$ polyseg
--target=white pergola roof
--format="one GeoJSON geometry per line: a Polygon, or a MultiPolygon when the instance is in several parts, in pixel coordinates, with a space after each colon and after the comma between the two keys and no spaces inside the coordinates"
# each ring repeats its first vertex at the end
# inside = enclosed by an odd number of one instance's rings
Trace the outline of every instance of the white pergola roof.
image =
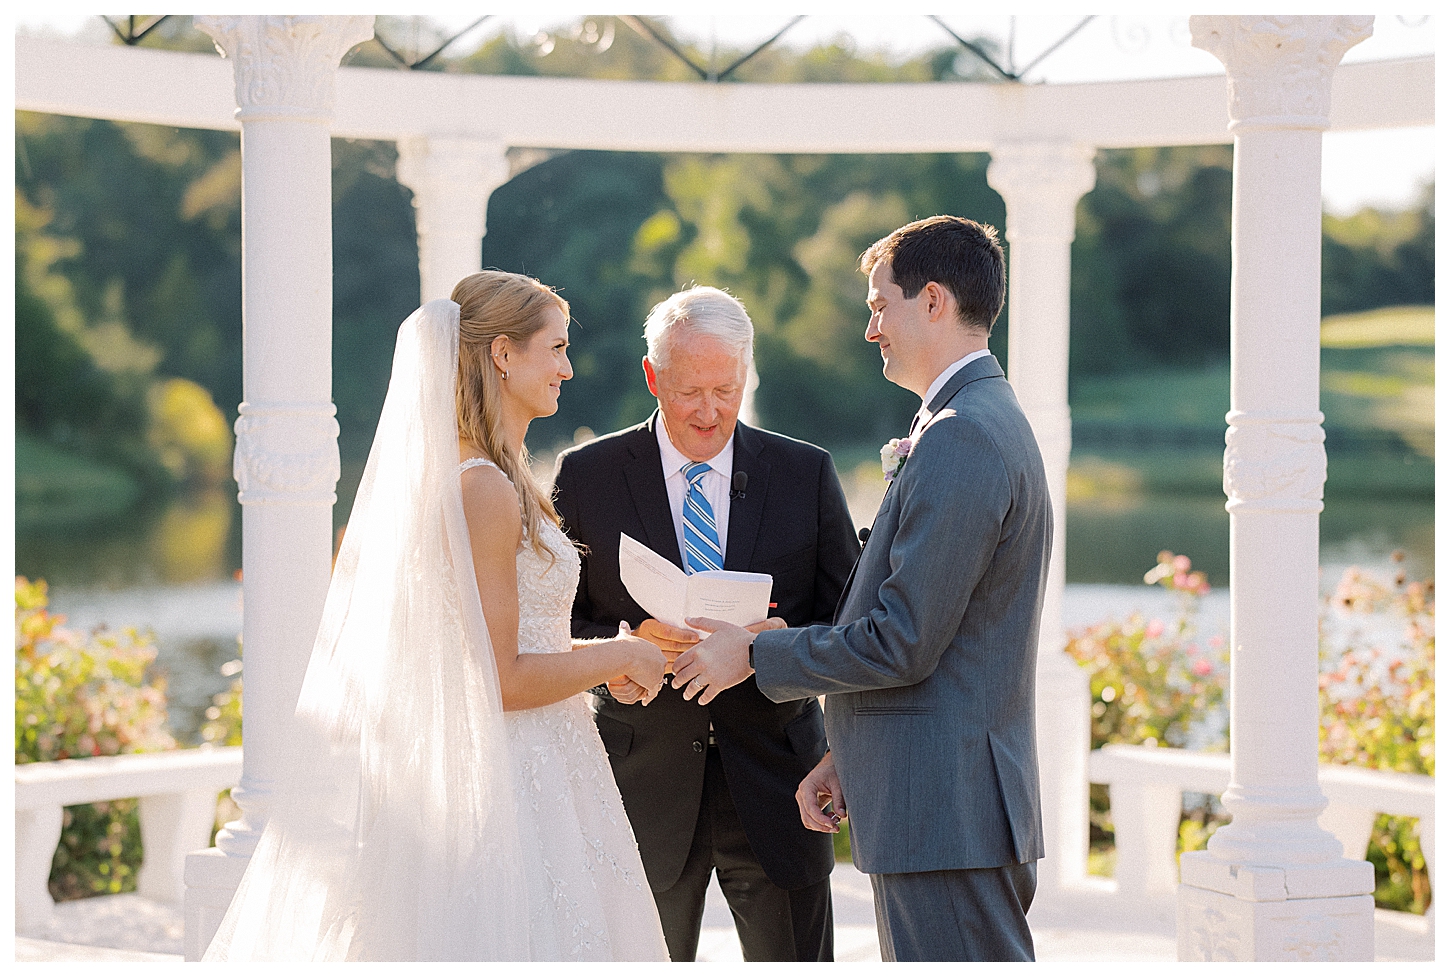
{"type": "MultiPolygon", "coordinates": [[[[763,152],[980,152],[1005,143],[1053,141],[1104,147],[1195,145],[1230,142],[1226,76],[1027,86],[962,82],[910,84],[710,84],[454,74],[346,67],[337,70],[333,136],[393,140],[421,136],[480,138],[510,146],[631,151],[763,152]],[[927,124],[943,118],[959,121],[952,125],[927,124]]],[[[184,127],[238,130],[232,64],[215,56],[21,37],[16,44],[16,107],[27,110],[184,127]]],[[[1434,125],[1434,57],[1342,65],[1334,74],[1331,119],[1332,132],[1434,125]]]]}

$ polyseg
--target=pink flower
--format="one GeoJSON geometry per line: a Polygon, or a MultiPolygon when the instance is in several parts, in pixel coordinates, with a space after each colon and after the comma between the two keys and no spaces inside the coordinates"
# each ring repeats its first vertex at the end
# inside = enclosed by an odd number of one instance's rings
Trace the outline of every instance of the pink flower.
{"type": "Polygon", "coordinates": [[[895,450],[897,457],[904,458],[909,454],[912,447],[912,442],[910,438],[899,439],[896,445],[895,450]]]}
{"type": "Polygon", "coordinates": [[[1200,677],[1205,677],[1213,671],[1213,666],[1209,661],[1202,659],[1198,659],[1192,666],[1192,670],[1194,674],[1200,677]]]}
{"type": "Polygon", "coordinates": [[[1213,635],[1208,641],[1209,646],[1216,649],[1222,647],[1225,642],[1224,638],[1220,635],[1213,635]]]}
{"type": "Polygon", "coordinates": [[[1188,574],[1180,570],[1173,575],[1172,582],[1175,589],[1187,589],[1188,585],[1188,574]]]}
{"type": "Polygon", "coordinates": [[[1191,566],[1191,559],[1185,555],[1178,555],[1173,558],[1173,566],[1175,570],[1185,572],[1189,570],[1191,566]]]}
{"type": "Polygon", "coordinates": [[[1156,638],[1162,635],[1165,629],[1164,623],[1160,620],[1155,618],[1149,621],[1145,629],[1145,635],[1150,638],[1156,638]]]}

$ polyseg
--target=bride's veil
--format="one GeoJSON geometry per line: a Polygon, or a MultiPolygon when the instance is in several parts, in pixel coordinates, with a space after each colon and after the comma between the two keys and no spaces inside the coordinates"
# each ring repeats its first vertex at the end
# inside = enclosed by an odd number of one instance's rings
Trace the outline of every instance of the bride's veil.
{"type": "Polygon", "coordinates": [[[418,309],[400,327],[387,397],[339,554],[290,733],[294,759],[278,781],[264,833],[206,958],[294,960],[518,960],[528,956],[528,932],[509,758],[496,670],[478,595],[461,497],[454,393],[459,343],[459,306],[439,299],[418,309]]]}

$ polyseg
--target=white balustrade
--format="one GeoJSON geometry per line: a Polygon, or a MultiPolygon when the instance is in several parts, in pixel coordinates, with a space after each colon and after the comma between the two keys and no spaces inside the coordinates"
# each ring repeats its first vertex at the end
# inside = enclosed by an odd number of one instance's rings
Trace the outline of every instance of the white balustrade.
{"type": "Polygon", "coordinates": [[[215,822],[219,792],[238,783],[242,769],[241,747],[224,747],[76,759],[16,765],[15,771],[16,933],[36,932],[50,920],[55,905],[47,886],[55,851],[61,835],[64,807],[138,797],[144,861],[138,875],[137,894],[160,903],[181,904],[183,896],[183,869],[187,853],[207,847],[215,822]]]}
{"type": "MultiPolygon", "coordinates": [[[[1115,876],[1117,896],[1128,902],[1148,903],[1171,899],[1178,885],[1177,841],[1185,791],[1220,796],[1230,785],[1231,757],[1227,754],[1127,745],[1107,745],[1089,754],[1088,780],[1109,786],[1116,858],[1115,876]]],[[[1318,786],[1329,802],[1317,823],[1343,846],[1345,858],[1358,859],[1365,855],[1375,819],[1380,814],[1419,818],[1419,837],[1434,891],[1434,779],[1423,775],[1323,764],[1318,767],[1318,786]]]]}

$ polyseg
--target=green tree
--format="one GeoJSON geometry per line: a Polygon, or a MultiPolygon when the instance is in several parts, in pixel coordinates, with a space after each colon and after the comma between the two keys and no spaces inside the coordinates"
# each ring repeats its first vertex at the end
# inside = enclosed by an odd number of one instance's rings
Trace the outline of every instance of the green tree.
{"type": "Polygon", "coordinates": [[[75,243],[75,247],[55,257],[52,269],[69,283],[75,313],[93,334],[92,355],[136,364],[132,350],[137,342],[158,354],[151,367],[163,374],[191,379],[210,390],[232,417],[240,397],[240,168],[237,134],[122,123],[20,112],[16,114],[17,196],[51,216],[46,233],[75,243]]]}
{"type": "Polygon", "coordinates": [[[1099,150],[1096,186],[1081,200],[1072,271],[1072,365],[1077,372],[1127,372],[1147,364],[1191,366],[1226,358],[1229,350],[1230,223],[1232,149],[1224,146],[1099,150]]]}
{"type": "Polygon", "coordinates": [[[1392,305],[1434,305],[1434,183],[1426,185],[1416,206],[1409,210],[1394,213],[1368,207],[1349,217],[1324,216],[1322,254],[1323,281],[1321,305],[1323,315],[1372,309],[1392,305]]]}

